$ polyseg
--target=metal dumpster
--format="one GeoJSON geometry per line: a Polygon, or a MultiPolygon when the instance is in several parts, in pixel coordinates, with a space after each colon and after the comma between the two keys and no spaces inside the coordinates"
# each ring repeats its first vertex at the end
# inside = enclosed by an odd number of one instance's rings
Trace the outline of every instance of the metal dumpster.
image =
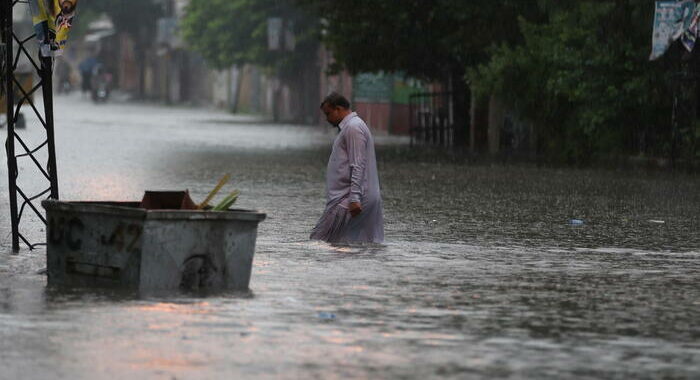
{"type": "Polygon", "coordinates": [[[143,290],[196,289],[248,289],[251,273],[258,223],[265,219],[266,214],[248,210],[232,210],[219,212],[195,210],[148,210],[140,207],[140,202],[68,202],[46,200],[41,203],[47,212],[47,268],[49,285],[122,287],[143,290]]]}

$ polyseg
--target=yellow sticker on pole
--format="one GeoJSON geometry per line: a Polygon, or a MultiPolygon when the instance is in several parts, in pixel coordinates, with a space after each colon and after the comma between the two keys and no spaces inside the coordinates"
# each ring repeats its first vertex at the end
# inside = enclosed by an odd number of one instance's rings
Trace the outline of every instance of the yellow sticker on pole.
{"type": "Polygon", "coordinates": [[[29,0],[33,23],[37,39],[39,40],[41,55],[46,57],[60,55],[65,47],[75,14],[78,0],[29,0]]]}

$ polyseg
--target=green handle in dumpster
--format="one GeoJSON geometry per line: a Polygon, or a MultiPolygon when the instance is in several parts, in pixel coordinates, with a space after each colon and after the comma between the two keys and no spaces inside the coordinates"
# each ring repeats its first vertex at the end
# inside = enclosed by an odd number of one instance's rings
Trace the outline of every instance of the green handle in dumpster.
{"type": "Polygon", "coordinates": [[[197,209],[201,209],[205,208],[212,199],[229,180],[231,175],[227,174],[226,175],[222,177],[219,181],[217,185],[209,194],[202,203],[198,205],[197,209]]]}
{"type": "Polygon", "coordinates": [[[239,190],[235,190],[226,197],[218,204],[212,209],[215,211],[224,211],[229,209],[236,201],[240,193],[239,190]]]}

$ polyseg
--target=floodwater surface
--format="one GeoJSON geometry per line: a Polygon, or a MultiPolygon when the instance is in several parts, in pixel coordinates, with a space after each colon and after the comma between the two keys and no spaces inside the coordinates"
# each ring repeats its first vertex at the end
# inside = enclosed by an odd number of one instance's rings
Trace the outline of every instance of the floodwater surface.
{"type": "MultiPolygon", "coordinates": [[[[238,207],[261,210],[269,216],[260,226],[250,291],[207,295],[177,294],[152,296],[93,289],[63,291],[46,288],[46,277],[36,272],[45,267],[45,249],[11,251],[6,164],[0,170],[0,379],[97,379],[130,378],[197,379],[226,378],[304,378],[645,379],[700,378],[700,178],[681,174],[538,168],[529,166],[456,163],[411,155],[405,138],[376,136],[379,168],[385,207],[385,245],[337,247],[308,240],[308,234],[324,208],[324,169],[335,131],[329,128],[269,124],[260,120],[209,110],[113,103],[96,106],[76,95],[56,99],[56,128],[60,190],[63,200],[139,200],[146,189],[188,190],[200,202],[226,172],[232,174],[231,186],[241,190],[238,207]]],[[[41,192],[40,174],[25,157],[20,163],[22,187],[41,192]]],[[[44,226],[26,210],[22,231],[32,242],[43,241],[44,226]]],[[[39,141],[41,129],[34,124],[21,133],[30,141],[39,141]]]]}

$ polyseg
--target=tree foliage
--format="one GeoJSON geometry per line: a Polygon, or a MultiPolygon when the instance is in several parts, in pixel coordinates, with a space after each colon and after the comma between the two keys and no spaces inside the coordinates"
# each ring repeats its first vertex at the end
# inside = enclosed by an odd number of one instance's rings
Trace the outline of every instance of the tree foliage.
{"type": "Polygon", "coordinates": [[[518,39],[517,18],[520,14],[535,18],[537,9],[535,0],[496,1],[488,0],[434,0],[430,1],[416,0],[349,0],[341,2],[329,0],[298,0],[299,4],[312,11],[325,20],[323,38],[324,43],[333,52],[338,64],[336,69],[345,68],[352,72],[400,71],[414,77],[443,80],[451,74],[461,75],[466,68],[486,59],[487,47],[496,42],[515,43],[518,39]]]}
{"type": "Polygon", "coordinates": [[[163,15],[162,5],[156,0],[95,0],[81,2],[79,6],[79,12],[90,14],[94,14],[105,13],[112,21],[116,30],[130,34],[137,43],[148,40],[155,32],[157,19],[163,15]]]}
{"type": "Polygon", "coordinates": [[[555,2],[544,2],[547,17],[544,22],[536,23],[521,19],[519,23],[524,42],[516,46],[499,46],[492,49],[489,61],[470,73],[480,92],[496,94],[517,110],[520,116],[537,124],[541,152],[556,160],[581,163],[588,162],[598,154],[637,153],[643,149],[650,153],[659,153],[668,150],[671,92],[668,79],[669,65],[664,62],[649,62],[651,23],[653,15],[653,2],[615,0],[617,1],[584,1],[557,6],[555,2]]]}
{"type": "MultiPolygon", "coordinates": [[[[413,76],[442,81],[466,73],[462,78],[482,96],[497,95],[524,120],[535,123],[539,152],[552,160],[586,164],[600,155],[633,154],[668,155],[672,147],[671,119],[673,92],[671,76],[678,70],[678,57],[649,62],[654,2],[645,0],[608,0],[592,1],[556,0],[401,0],[349,0],[342,2],[327,0],[296,0],[303,6],[314,11],[324,19],[323,41],[332,50],[340,68],[346,68],[352,72],[401,71],[413,76]]],[[[679,141],[690,147],[689,157],[698,157],[698,123],[686,123],[679,128],[679,141]]]]}
{"type": "Polygon", "coordinates": [[[235,64],[254,64],[275,69],[280,73],[290,75],[298,71],[305,62],[315,59],[318,43],[318,20],[293,6],[290,1],[266,0],[192,0],[187,9],[183,24],[183,35],[190,45],[204,57],[211,66],[218,68],[225,68],[235,64]],[[295,46],[292,51],[272,51],[268,50],[267,33],[268,19],[272,17],[284,18],[286,23],[291,23],[294,34],[295,46]]]}

